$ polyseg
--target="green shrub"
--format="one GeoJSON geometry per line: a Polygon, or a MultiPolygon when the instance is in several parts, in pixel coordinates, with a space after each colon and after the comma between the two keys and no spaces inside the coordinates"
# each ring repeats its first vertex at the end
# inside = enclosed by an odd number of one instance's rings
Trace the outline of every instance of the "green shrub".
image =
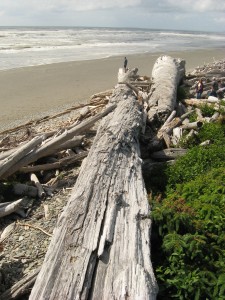
{"type": "Polygon", "coordinates": [[[212,117],[215,112],[215,110],[213,106],[211,105],[205,104],[203,104],[199,106],[200,109],[202,113],[203,118],[204,117],[212,117]]]}
{"type": "Polygon", "coordinates": [[[178,184],[175,190],[169,190],[164,200],[160,202],[156,200],[152,201],[153,211],[152,209],[153,227],[153,241],[152,259],[155,267],[156,276],[160,287],[160,291],[157,299],[223,299],[225,288],[225,209],[225,172],[224,168],[216,168],[195,178],[195,179],[183,184],[178,184]]]}
{"type": "Polygon", "coordinates": [[[209,140],[213,143],[219,143],[224,144],[225,140],[225,125],[223,124],[221,125],[217,123],[204,123],[199,132],[198,139],[199,139],[199,143],[209,140]]]}
{"type": "Polygon", "coordinates": [[[179,158],[174,165],[169,166],[166,172],[168,177],[168,182],[169,186],[174,187],[178,183],[186,182],[195,179],[198,175],[203,174],[211,169],[215,167],[215,168],[225,166],[225,153],[223,144],[213,144],[205,147],[197,146],[189,150],[185,156],[179,158]]]}

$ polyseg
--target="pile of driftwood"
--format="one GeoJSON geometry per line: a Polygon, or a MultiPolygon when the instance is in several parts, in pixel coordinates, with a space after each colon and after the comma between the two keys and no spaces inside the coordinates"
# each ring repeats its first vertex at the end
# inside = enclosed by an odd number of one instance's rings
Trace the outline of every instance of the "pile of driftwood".
{"type": "MultiPolygon", "coordinates": [[[[90,106],[101,106],[102,111],[60,133],[54,133],[37,136],[4,157],[0,162],[0,177],[2,181],[18,173],[30,173],[37,192],[40,197],[49,192],[49,188],[40,184],[37,173],[52,168],[60,168],[85,157],[77,181],[67,205],[59,219],[41,270],[27,276],[24,280],[31,285],[39,273],[29,299],[156,299],[157,285],[151,263],[150,244],[151,221],[149,217],[150,209],[142,173],[143,159],[151,158],[149,167],[157,162],[173,160],[185,153],[186,149],[176,148],[185,130],[195,135],[204,122],[213,122],[221,116],[219,110],[212,118],[203,118],[198,106],[201,101],[194,99],[187,99],[182,102],[177,103],[177,87],[182,84],[189,84],[185,74],[185,61],[167,56],[158,57],[153,69],[151,79],[137,75],[138,69],[129,70],[125,73],[123,69],[118,70],[118,83],[111,96],[111,91],[94,96],[90,106]],[[83,138],[82,134],[103,117],[90,149],[77,154],[70,152],[82,143],[83,138]],[[41,158],[50,156],[60,151],[66,151],[66,156],[55,162],[39,164],[41,158]],[[195,110],[199,119],[195,122],[190,122],[188,116],[195,110]]],[[[4,211],[18,211],[17,202],[5,204],[4,211]]],[[[24,281],[12,292],[18,296],[18,289],[25,291],[24,281]]],[[[219,100],[212,104],[215,108],[221,105],[219,100]]],[[[85,108],[90,114],[91,107],[85,108]]],[[[208,100],[202,100],[205,104],[208,100]]]]}

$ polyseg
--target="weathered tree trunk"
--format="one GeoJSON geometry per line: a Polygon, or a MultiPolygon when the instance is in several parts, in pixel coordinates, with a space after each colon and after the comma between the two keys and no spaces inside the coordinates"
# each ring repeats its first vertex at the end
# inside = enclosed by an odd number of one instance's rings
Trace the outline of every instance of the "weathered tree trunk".
{"type": "Polygon", "coordinates": [[[185,61],[178,59],[173,58],[169,56],[160,56],[156,61],[153,67],[152,74],[152,83],[149,98],[149,105],[150,109],[148,113],[148,117],[150,122],[154,122],[159,124],[159,126],[163,124],[167,118],[174,109],[176,105],[177,91],[177,87],[185,74],[185,61]]]}
{"type": "Polygon", "coordinates": [[[138,136],[141,129],[142,117],[137,100],[126,85],[120,85],[114,92],[111,102],[117,102],[117,109],[102,120],[101,124],[88,156],[84,161],[78,178],[69,201],[58,222],[50,245],[40,272],[30,296],[31,300],[54,299],[94,299],[98,300],[123,299],[156,299],[157,285],[152,269],[150,253],[150,237],[151,221],[149,217],[150,210],[142,176],[138,136]]]}

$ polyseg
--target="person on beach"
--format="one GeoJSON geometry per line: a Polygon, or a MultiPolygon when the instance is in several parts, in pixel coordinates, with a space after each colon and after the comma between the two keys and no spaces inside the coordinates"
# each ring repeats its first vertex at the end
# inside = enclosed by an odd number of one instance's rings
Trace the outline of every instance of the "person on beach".
{"type": "Polygon", "coordinates": [[[196,85],[196,97],[197,99],[201,99],[201,96],[203,92],[203,83],[202,79],[199,79],[199,80],[196,85]]]}
{"type": "Polygon", "coordinates": [[[127,65],[128,61],[126,57],[124,59],[124,70],[126,73],[127,69],[127,65]]]}

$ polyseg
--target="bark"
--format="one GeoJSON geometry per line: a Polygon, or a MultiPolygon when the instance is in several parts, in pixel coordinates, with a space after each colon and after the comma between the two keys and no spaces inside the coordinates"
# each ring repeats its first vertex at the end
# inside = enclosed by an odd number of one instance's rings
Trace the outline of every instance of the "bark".
{"type": "Polygon", "coordinates": [[[5,178],[11,175],[17,171],[24,166],[25,166],[37,160],[42,157],[47,156],[57,149],[63,143],[74,137],[74,136],[79,134],[83,132],[87,129],[93,126],[97,120],[101,119],[103,117],[113,110],[116,106],[117,105],[113,104],[106,109],[102,112],[91,118],[75,126],[71,129],[63,133],[59,136],[47,142],[37,149],[31,153],[22,158],[19,162],[13,165],[8,171],[3,174],[5,178]]]}
{"type": "Polygon", "coordinates": [[[148,202],[141,171],[141,163],[138,137],[141,130],[142,115],[140,112],[138,103],[126,85],[119,85],[115,91],[111,101],[118,103],[115,111],[102,120],[95,139],[88,156],[82,165],[80,173],[67,205],[59,219],[50,245],[40,272],[30,296],[31,300],[54,299],[109,299],[156,299],[157,287],[150,259],[150,235],[151,221],[149,217],[150,208],[148,202]]]}
{"type": "Polygon", "coordinates": [[[149,105],[150,109],[148,113],[148,117],[150,122],[155,122],[157,127],[163,124],[170,114],[175,108],[176,104],[177,92],[177,87],[183,78],[185,74],[185,61],[179,59],[175,59],[169,56],[160,56],[156,61],[153,67],[152,74],[152,83],[149,98],[149,105]]]}

